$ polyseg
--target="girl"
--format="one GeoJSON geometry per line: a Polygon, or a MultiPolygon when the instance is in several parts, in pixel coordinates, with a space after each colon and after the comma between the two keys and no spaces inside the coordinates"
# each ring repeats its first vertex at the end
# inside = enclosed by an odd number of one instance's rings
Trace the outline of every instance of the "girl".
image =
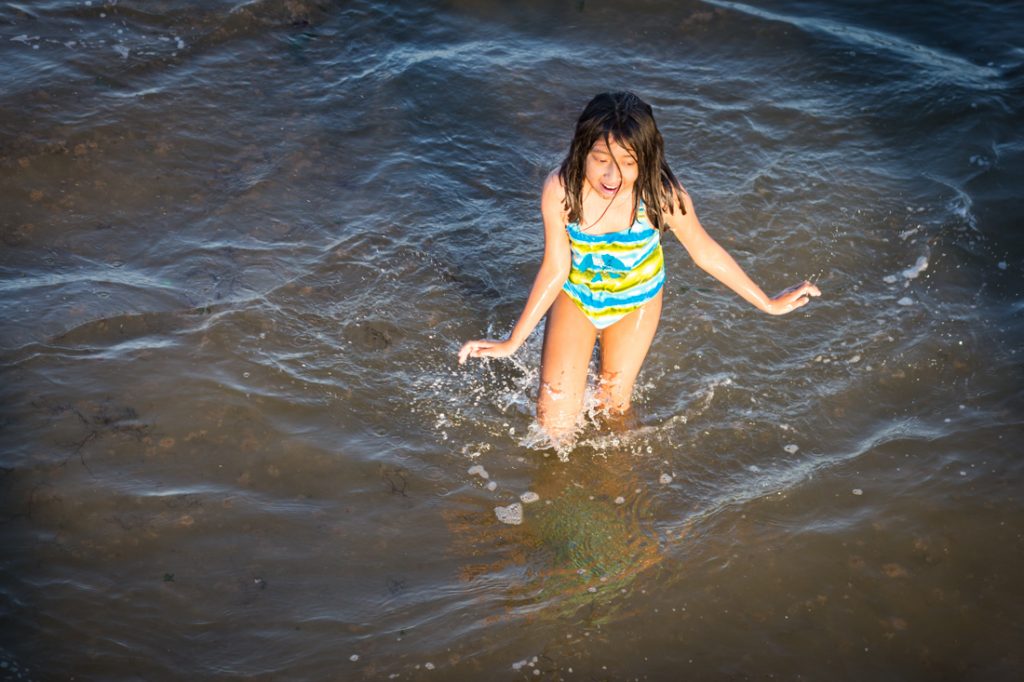
{"type": "Polygon", "coordinates": [[[654,337],[662,308],[662,287],[665,278],[661,239],[666,230],[674,233],[697,265],[759,309],[770,314],[785,314],[808,303],[810,297],[821,295],[817,287],[805,281],[770,298],[750,279],[727,252],[706,233],[696,215],[690,198],[664,160],[664,145],[650,106],[632,93],[604,93],[592,98],[579,118],[569,152],[559,168],[547,177],[540,200],[546,239],[543,260],[522,313],[507,340],[468,340],[459,351],[460,365],[471,357],[507,357],[516,351],[547,313],[541,364],[541,382],[537,407],[538,422],[556,446],[572,439],[580,421],[589,363],[595,342],[600,338],[600,368],[597,392],[598,407],[610,414],[624,414],[630,407],[634,382],[654,337]]]}

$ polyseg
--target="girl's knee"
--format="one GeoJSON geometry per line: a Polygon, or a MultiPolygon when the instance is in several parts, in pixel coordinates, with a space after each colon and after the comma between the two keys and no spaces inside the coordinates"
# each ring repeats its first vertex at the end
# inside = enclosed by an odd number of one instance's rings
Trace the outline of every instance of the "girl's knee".
{"type": "Polygon", "coordinates": [[[537,405],[537,417],[542,428],[551,435],[555,432],[563,433],[575,430],[583,402],[568,393],[563,388],[545,382],[541,384],[537,405]]]}
{"type": "Polygon", "coordinates": [[[625,382],[619,373],[602,373],[599,379],[597,395],[598,407],[601,411],[608,412],[625,413],[631,408],[632,382],[625,382]]]}

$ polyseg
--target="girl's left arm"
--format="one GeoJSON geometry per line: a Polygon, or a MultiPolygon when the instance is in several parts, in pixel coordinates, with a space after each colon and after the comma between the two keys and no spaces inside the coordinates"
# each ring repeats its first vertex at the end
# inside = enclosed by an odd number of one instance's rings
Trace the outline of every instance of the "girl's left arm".
{"type": "Polygon", "coordinates": [[[758,285],[752,281],[726,250],[707,234],[696,215],[690,196],[684,190],[680,197],[687,213],[664,211],[663,215],[672,231],[682,244],[697,266],[717,279],[760,310],[773,315],[781,315],[807,304],[810,297],[820,296],[820,289],[806,280],[788,288],[773,297],[768,297],[758,285]]]}

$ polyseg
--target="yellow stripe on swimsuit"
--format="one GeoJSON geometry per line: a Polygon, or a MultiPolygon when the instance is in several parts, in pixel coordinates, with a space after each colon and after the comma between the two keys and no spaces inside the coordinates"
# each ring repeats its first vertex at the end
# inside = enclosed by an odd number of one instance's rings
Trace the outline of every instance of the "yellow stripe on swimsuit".
{"type": "Polygon", "coordinates": [[[663,286],[665,278],[664,263],[659,231],[650,225],[641,201],[634,224],[625,230],[602,234],[588,234],[582,231],[577,223],[566,224],[566,230],[569,238],[572,262],[569,276],[562,289],[598,329],[604,329],[645,304],[656,296],[663,286]]]}

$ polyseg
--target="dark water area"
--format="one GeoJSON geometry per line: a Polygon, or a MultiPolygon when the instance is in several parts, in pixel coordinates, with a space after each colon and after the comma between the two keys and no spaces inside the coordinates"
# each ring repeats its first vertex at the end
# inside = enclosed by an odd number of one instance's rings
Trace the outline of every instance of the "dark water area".
{"type": "Polygon", "coordinates": [[[1008,2],[533,2],[79,1],[0,2],[0,680],[754,679],[1017,680],[1024,670],[1024,461],[1023,304],[1024,6],[1008,2]],[[521,309],[543,250],[538,189],[565,152],[576,115],[595,92],[629,88],[653,104],[672,167],[692,195],[704,225],[769,292],[811,277],[825,294],[801,311],[776,319],[756,312],[694,267],[678,244],[666,245],[668,279],[662,324],[636,389],[638,423],[626,431],[590,426],[569,454],[543,449],[533,426],[540,331],[512,359],[457,366],[454,354],[464,339],[507,333],[521,309]],[[528,491],[519,526],[498,519],[528,491]]]}

